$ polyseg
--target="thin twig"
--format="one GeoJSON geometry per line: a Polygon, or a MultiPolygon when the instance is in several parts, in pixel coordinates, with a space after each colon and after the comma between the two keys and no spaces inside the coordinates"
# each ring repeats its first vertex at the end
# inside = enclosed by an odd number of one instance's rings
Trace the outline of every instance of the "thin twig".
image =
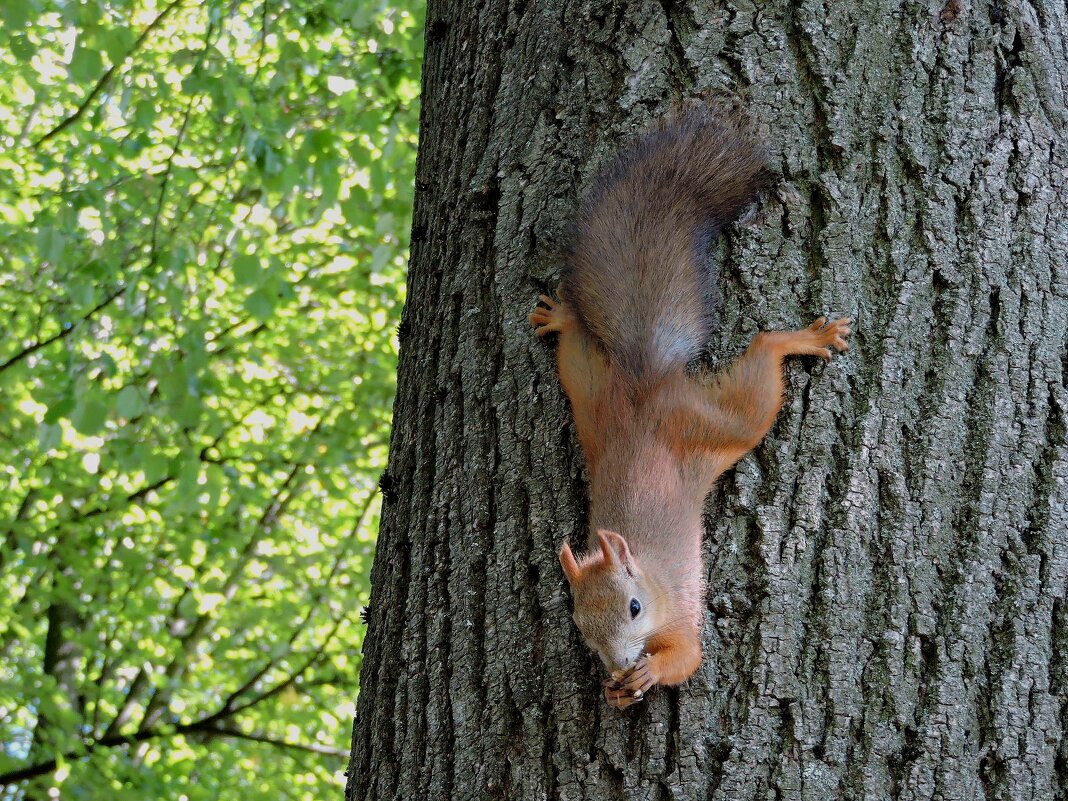
{"type": "Polygon", "coordinates": [[[76,322],[67,326],[51,337],[38,341],[25,348],[8,359],[0,365],[0,372],[7,370],[39,350],[53,343],[69,336],[84,323],[89,321],[94,316],[108,306],[125,293],[130,284],[125,284],[115,291],[94,307],[76,322]]]}
{"type": "Polygon", "coordinates": [[[305,744],[279,740],[263,735],[244,732],[236,729],[222,728],[211,729],[206,733],[211,737],[217,736],[234,738],[268,744],[280,748],[298,750],[316,754],[343,757],[349,755],[344,751],[316,744],[305,744]]]}
{"type": "Polygon", "coordinates": [[[96,97],[106,89],[116,72],[140,49],[150,36],[174,10],[182,4],[183,0],[173,0],[144,30],[125,55],[116,62],[102,75],[88,95],[73,113],[34,142],[32,147],[36,149],[66,129],[84,115],[96,97]]]}

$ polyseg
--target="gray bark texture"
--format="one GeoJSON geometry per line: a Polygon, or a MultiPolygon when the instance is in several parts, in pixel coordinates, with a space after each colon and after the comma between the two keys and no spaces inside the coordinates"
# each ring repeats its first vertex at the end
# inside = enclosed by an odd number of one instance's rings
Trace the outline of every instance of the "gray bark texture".
{"type": "Polygon", "coordinates": [[[428,12],[418,189],[394,431],[353,741],[347,799],[909,799],[1068,799],[1068,356],[1068,13],[1063,0],[995,0],[717,3],[542,0],[431,0],[428,12]],[[719,333],[709,345],[709,363],[722,366],[759,330],[798,326],[827,310],[856,316],[851,351],[831,364],[790,360],[786,406],[767,440],[724,477],[707,502],[705,659],[697,676],[622,713],[605,706],[599,665],[578,638],[556,552],[564,538],[585,542],[586,489],[582,458],[548,344],[536,340],[526,319],[539,291],[556,285],[563,231],[597,165],[681,98],[707,92],[740,98],[767,140],[782,182],[757,212],[729,229],[713,249],[723,288],[719,333]]]}

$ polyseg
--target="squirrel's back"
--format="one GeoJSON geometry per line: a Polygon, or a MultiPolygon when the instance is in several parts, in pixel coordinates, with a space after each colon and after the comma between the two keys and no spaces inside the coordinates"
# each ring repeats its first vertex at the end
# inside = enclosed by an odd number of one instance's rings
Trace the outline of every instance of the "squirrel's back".
{"type": "Polygon", "coordinates": [[[601,343],[615,367],[640,385],[653,382],[691,361],[708,340],[717,281],[707,266],[706,252],[709,242],[772,182],[762,146],[747,126],[732,114],[699,106],[685,109],[666,118],[621,152],[596,179],[583,204],[571,235],[564,292],[588,334],[601,343]]]}

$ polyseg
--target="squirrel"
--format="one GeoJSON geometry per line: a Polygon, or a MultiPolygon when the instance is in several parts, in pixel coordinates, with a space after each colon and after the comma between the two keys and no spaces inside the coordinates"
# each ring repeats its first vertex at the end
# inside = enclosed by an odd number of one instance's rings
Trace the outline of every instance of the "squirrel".
{"type": "Polygon", "coordinates": [[[719,476],[759,443],[771,427],[784,401],[783,359],[794,354],[831,358],[831,349],[846,351],[851,320],[821,317],[802,330],[757,333],[742,356],[705,386],[687,372],[710,337],[716,287],[706,259],[709,242],[774,182],[763,147],[739,118],[701,104],[674,112],[622,151],[595,179],[572,226],[563,277],[555,299],[543,294],[529,319],[539,337],[557,333],[557,372],[569,400],[590,477],[588,553],[577,558],[566,541],[558,557],[572,592],[575,622],[586,644],[598,654],[611,676],[603,683],[607,703],[620,709],[639,702],[654,685],[678,685],[700,666],[703,611],[702,514],[704,501],[719,476]]]}

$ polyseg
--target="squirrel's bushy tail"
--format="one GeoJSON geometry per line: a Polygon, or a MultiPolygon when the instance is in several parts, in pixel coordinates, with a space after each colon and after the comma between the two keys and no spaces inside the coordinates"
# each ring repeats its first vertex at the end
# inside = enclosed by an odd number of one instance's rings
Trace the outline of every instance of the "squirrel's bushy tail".
{"type": "Polygon", "coordinates": [[[707,342],[718,280],[707,267],[707,244],[772,182],[763,148],[746,124],[730,113],[699,106],[685,109],[668,117],[619,154],[597,178],[585,200],[571,235],[564,291],[589,333],[603,345],[614,364],[639,384],[648,383],[687,364],[707,342]]]}

